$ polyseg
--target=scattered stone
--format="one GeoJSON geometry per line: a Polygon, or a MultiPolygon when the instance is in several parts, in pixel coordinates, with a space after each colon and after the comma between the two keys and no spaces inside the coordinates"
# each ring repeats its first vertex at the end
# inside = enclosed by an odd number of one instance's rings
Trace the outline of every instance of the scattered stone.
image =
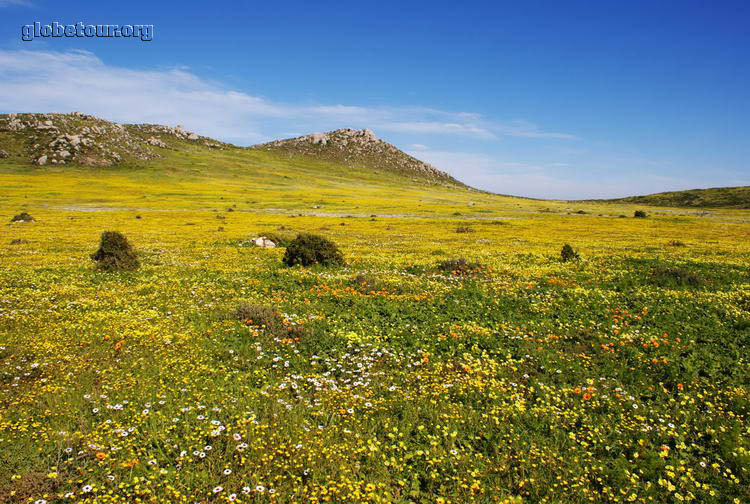
{"type": "Polygon", "coordinates": [[[155,146],[162,148],[167,148],[167,147],[166,143],[159,139],[155,137],[151,136],[146,141],[146,143],[150,145],[155,146]]]}
{"type": "Polygon", "coordinates": [[[194,133],[190,133],[187,137],[188,140],[194,141],[199,139],[199,137],[198,135],[194,133]]]}
{"type": "Polygon", "coordinates": [[[46,164],[48,158],[47,155],[43,155],[36,160],[36,164],[41,166],[42,165],[46,164]]]}
{"type": "Polygon", "coordinates": [[[2,150],[0,150],[0,159],[4,159],[9,157],[9,155],[6,151],[2,150]]]}
{"type": "Polygon", "coordinates": [[[22,244],[29,243],[29,241],[24,239],[14,239],[9,243],[12,245],[22,244]]]}

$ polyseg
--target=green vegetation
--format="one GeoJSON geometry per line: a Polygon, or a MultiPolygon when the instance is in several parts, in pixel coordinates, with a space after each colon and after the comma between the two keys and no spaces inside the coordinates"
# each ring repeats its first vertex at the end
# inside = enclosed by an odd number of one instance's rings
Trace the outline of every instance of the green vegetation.
{"type": "Polygon", "coordinates": [[[283,263],[289,266],[299,265],[304,266],[311,266],[315,264],[326,266],[343,264],[343,257],[337,246],[333,242],[326,238],[321,236],[308,233],[300,233],[294,240],[287,245],[283,259],[283,263]]]}
{"type": "MultiPolygon", "coordinates": [[[[309,156],[229,147],[216,148],[163,136],[170,147],[150,162],[129,158],[112,167],[31,165],[12,144],[2,144],[12,155],[0,161],[0,206],[8,217],[25,210],[39,219],[32,225],[6,223],[0,260],[0,502],[109,504],[130,502],[219,503],[564,503],[685,502],[718,504],[750,502],[750,211],[738,209],[690,210],[648,208],[648,220],[621,218],[643,207],[621,203],[587,203],[584,216],[566,202],[517,199],[413,180],[397,173],[341,165],[309,156]],[[120,230],[138,246],[139,270],[103,275],[80,260],[103,227],[120,230]],[[326,241],[312,240],[334,258],[340,245],[347,263],[338,267],[288,267],[282,262],[296,238],[310,234],[323,235],[326,241]],[[562,262],[561,244],[573,244],[585,260],[562,262]],[[250,246],[258,235],[276,239],[288,249],[250,246]],[[470,226],[473,233],[455,233],[459,226],[470,226]]],[[[317,256],[317,249],[303,248],[298,257],[317,256]]],[[[19,141],[25,141],[19,132],[0,132],[19,141]]]]}
{"type": "Polygon", "coordinates": [[[140,265],[134,249],[127,239],[122,233],[115,231],[106,231],[101,234],[100,245],[97,251],[90,256],[92,260],[97,262],[97,269],[104,271],[130,271],[138,269],[140,265]]]}
{"type": "Polygon", "coordinates": [[[658,193],[642,196],[635,196],[611,200],[607,201],[619,203],[671,207],[716,208],[731,208],[750,209],[750,187],[745,186],[741,187],[732,187],[688,190],[658,193]]]}

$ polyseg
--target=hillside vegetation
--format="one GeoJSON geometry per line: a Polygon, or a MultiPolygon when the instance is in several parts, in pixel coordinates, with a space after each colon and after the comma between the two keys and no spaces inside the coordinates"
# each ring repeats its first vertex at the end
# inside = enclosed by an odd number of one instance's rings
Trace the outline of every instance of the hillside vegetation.
{"type": "Polygon", "coordinates": [[[309,153],[240,148],[152,126],[122,127],[149,157],[133,156],[106,132],[89,137],[121,158],[79,149],[77,161],[39,150],[66,132],[59,123],[60,134],[28,129],[0,132],[0,148],[10,153],[0,164],[0,290],[0,503],[222,503],[495,503],[750,502],[750,212],[737,209],[648,209],[648,218],[632,217],[641,204],[537,201],[495,196],[454,184],[363,164],[347,165],[309,153]],[[285,266],[286,244],[329,243],[306,236],[322,235],[343,255],[325,266],[285,266]],[[101,267],[104,246],[133,257],[128,270],[101,267]],[[251,239],[266,236],[280,245],[274,248],[257,247],[251,239]],[[89,155],[112,163],[83,164],[89,155]],[[168,147],[146,144],[152,135],[168,147]],[[47,164],[31,164],[45,152],[47,164]]]}
{"type": "Polygon", "coordinates": [[[750,186],[742,187],[728,187],[704,189],[697,189],[658,193],[642,196],[635,196],[611,200],[618,203],[635,204],[670,207],[717,208],[729,208],[750,209],[750,186]]]}

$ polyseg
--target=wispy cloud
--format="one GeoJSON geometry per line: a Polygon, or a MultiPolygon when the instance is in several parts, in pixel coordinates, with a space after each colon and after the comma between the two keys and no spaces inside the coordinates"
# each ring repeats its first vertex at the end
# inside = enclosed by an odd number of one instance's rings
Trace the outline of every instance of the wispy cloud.
{"type": "Polygon", "coordinates": [[[26,7],[32,7],[35,5],[29,0],[0,0],[0,8],[7,7],[15,6],[26,7]]]}
{"type": "MultiPolygon", "coordinates": [[[[416,106],[407,107],[365,106],[341,104],[305,104],[285,103],[229,88],[220,83],[199,76],[184,67],[153,69],[136,69],[106,64],[93,53],[81,51],[59,52],[52,51],[0,50],[0,112],[51,111],[66,112],[78,110],[121,122],[150,122],[170,124],[181,124],[202,134],[243,144],[265,141],[291,130],[303,133],[346,127],[361,128],[368,127],[380,131],[424,136],[435,135],[466,137],[489,141],[505,136],[572,140],[572,135],[543,131],[539,126],[525,120],[502,122],[486,120],[478,113],[462,111],[456,112],[416,106]]],[[[0,0],[0,5],[12,3],[27,4],[22,0],[0,0]]]]}
{"type": "Polygon", "coordinates": [[[698,182],[646,172],[642,173],[635,177],[627,173],[613,175],[610,170],[602,170],[595,174],[567,163],[556,162],[540,164],[506,160],[486,154],[465,152],[435,151],[427,149],[418,149],[413,146],[408,153],[445,171],[469,185],[501,194],[523,196],[544,199],[552,198],[566,200],[596,198],[610,198],[640,194],[647,194],[664,190],[678,190],[701,186],[698,182]]]}

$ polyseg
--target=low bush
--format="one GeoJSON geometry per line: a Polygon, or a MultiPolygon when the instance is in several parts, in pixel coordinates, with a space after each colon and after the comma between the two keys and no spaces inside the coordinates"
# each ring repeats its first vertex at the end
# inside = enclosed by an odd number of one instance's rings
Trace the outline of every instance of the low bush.
{"type": "Polygon", "coordinates": [[[571,245],[566,243],[563,246],[561,250],[561,258],[562,262],[574,261],[579,259],[579,253],[575,252],[571,245]]]}
{"type": "Polygon", "coordinates": [[[647,216],[646,212],[642,210],[636,210],[634,213],[634,217],[637,218],[646,218],[647,216]]]}
{"type": "Polygon", "coordinates": [[[22,212],[22,213],[15,215],[11,220],[11,222],[34,222],[35,220],[30,214],[26,212],[22,212]]]}
{"type": "Polygon", "coordinates": [[[325,266],[342,264],[344,262],[343,257],[339,249],[333,242],[322,236],[306,233],[300,233],[296,238],[287,245],[286,251],[282,261],[288,266],[300,265],[305,266],[310,266],[316,264],[320,264],[325,266]]]}
{"type": "Polygon", "coordinates": [[[138,269],[140,265],[134,249],[125,236],[119,232],[115,231],[104,231],[101,236],[99,249],[89,257],[98,263],[96,268],[103,271],[118,271],[116,270],[130,271],[138,269]]]}

